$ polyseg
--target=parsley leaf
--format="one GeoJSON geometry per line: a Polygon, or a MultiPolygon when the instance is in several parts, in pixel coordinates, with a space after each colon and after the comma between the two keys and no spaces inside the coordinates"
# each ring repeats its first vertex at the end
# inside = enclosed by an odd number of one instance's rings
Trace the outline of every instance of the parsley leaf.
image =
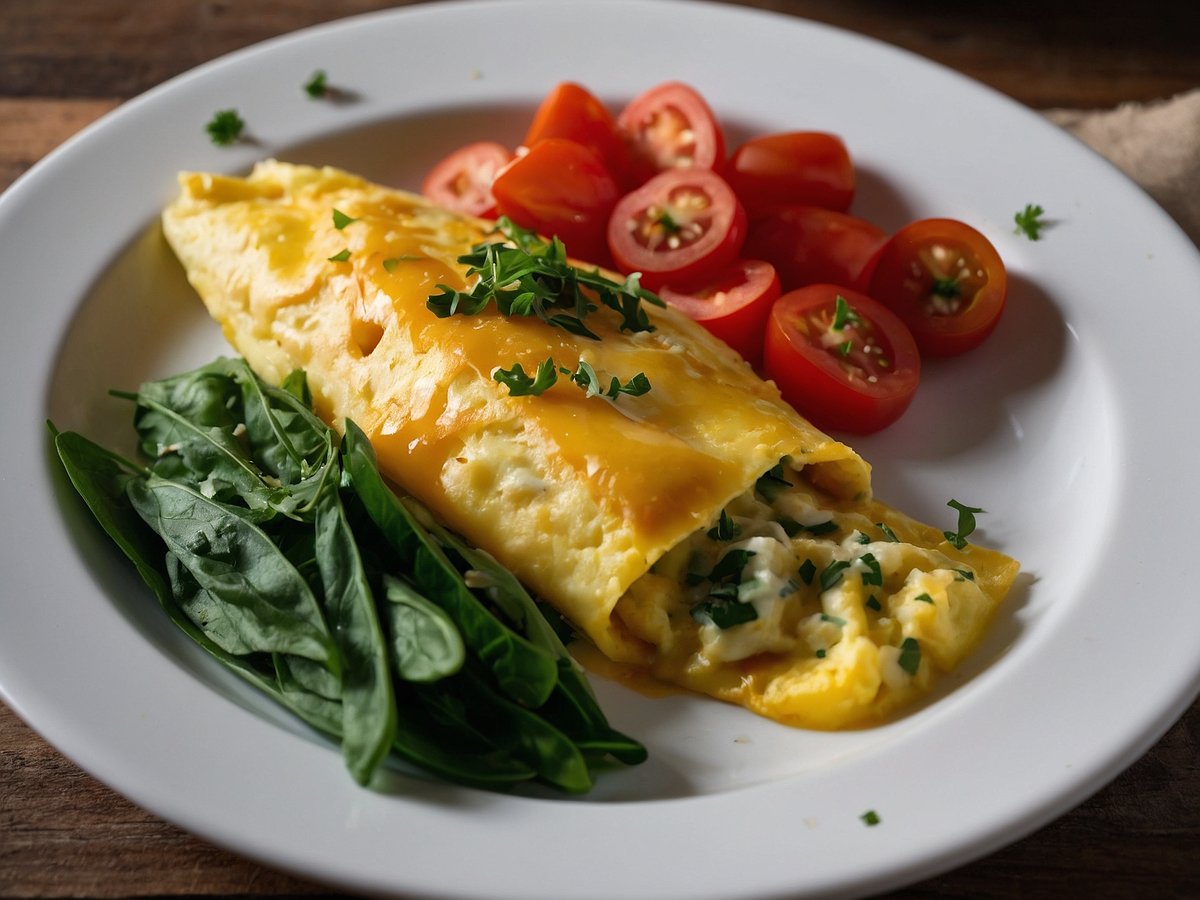
{"type": "Polygon", "coordinates": [[[875,810],[868,810],[859,817],[867,826],[872,827],[880,824],[881,819],[875,810]]]}
{"type": "Polygon", "coordinates": [[[774,466],[756,480],[755,491],[768,502],[772,502],[781,491],[794,485],[785,476],[782,461],[774,466]]]}
{"type": "Polygon", "coordinates": [[[332,211],[332,218],[335,229],[341,230],[351,223],[358,221],[358,218],[352,217],[335,208],[332,211]]]}
{"type": "Polygon", "coordinates": [[[740,602],[715,597],[700,602],[693,606],[690,612],[693,618],[702,623],[707,620],[722,630],[757,619],[757,612],[753,604],[740,602]]]}
{"type": "Polygon", "coordinates": [[[850,567],[851,562],[844,560],[834,560],[821,572],[819,584],[822,592],[829,590],[840,582],[843,576],[844,570],[850,567]]]}
{"type": "Polygon", "coordinates": [[[910,675],[915,675],[918,671],[921,659],[921,652],[918,640],[911,637],[907,637],[901,642],[898,663],[903,670],[910,675]]]}
{"type": "Polygon", "coordinates": [[[710,540],[719,541],[730,541],[735,539],[740,536],[742,530],[740,525],[733,521],[726,511],[722,509],[717,525],[710,529],[705,533],[710,540]]]}
{"type": "Polygon", "coordinates": [[[305,92],[311,99],[320,99],[326,96],[328,92],[327,75],[324,70],[316,70],[309,79],[303,86],[305,92]]]}
{"type": "Polygon", "coordinates": [[[1045,210],[1039,205],[1027,203],[1023,210],[1018,212],[1013,216],[1017,227],[1013,233],[1024,234],[1029,240],[1036,241],[1040,239],[1042,230],[1046,224],[1042,219],[1045,210]]]}
{"type": "Polygon", "coordinates": [[[219,146],[229,146],[239,140],[245,127],[245,122],[234,108],[216,112],[211,120],[206,124],[205,128],[213,143],[219,146]]]}
{"type": "Polygon", "coordinates": [[[493,301],[503,316],[533,316],[578,336],[599,340],[599,336],[584,324],[584,319],[602,305],[620,313],[620,330],[634,332],[655,330],[641,304],[665,305],[657,296],[640,286],[640,273],[631,273],[622,284],[609,279],[597,269],[589,272],[569,264],[565,247],[557,237],[545,242],[532,231],[521,228],[503,216],[498,222],[497,230],[507,238],[507,242],[486,242],[477,245],[457,260],[469,267],[466,275],[479,277],[468,293],[439,283],[440,293],[428,297],[427,306],[436,316],[444,318],[455,314],[472,315],[480,313],[493,301]]]}
{"type": "Polygon", "coordinates": [[[943,533],[947,541],[951,543],[956,549],[963,549],[967,543],[966,539],[976,528],[975,514],[986,512],[982,509],[967,506],[952,498],[946,505],[959,512],[957,532],[945,531],[943,533]]]}
{"type": "Polygon", "coordinates": [[[527,374],[520,363],[516,363],[508,370],[498,368],[493,374],[494,380],[508,387],[511,396],[539,396],[557,381],[558,370],[552,358],[548,358],[539,364],[534,377],[527,374]]]}
{"type": "Polygon", "coordinates": [[[347,248],[328,258],[329,261],[340,262],[347,262],[350,258],[350,250],[347,248]]]}

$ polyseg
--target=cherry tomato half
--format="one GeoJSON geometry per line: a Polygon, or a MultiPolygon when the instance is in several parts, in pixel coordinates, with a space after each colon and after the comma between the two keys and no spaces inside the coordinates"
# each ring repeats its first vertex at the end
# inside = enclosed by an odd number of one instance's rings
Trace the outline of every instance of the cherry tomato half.
{"type": "Polygon", "coordinates": [[[871,223],[848,214],[813,206],[790,206],[776,211],[753,225],[746,239],[744,255],[769,261],[777,270],[785,291],[817,283],[842,284],[862,289],[864,274],[880,249],[887,242],[888,234],[871,223]]]}
{"type": "Polygon", "coordinates": [[[781,294],[780,282],[773,267],[767,262],[740,258],[703,283],[684,288],[673,285],[664,286],[658,292],[661,299],[696,321],[735,350],[752,365],[757,366],[761,361],[764,332],[772,304],[781,294]]]}
{"type": "Polygon", "coordinates": [[[582,145],[563,139],[552,138],[540,141],[516,159],[497,176],[492,187],[499,214],[507,216],[522,227],[533,229],[545,236],[559,236],[571,257],[602,265],[609,264],[605,233],[610,214],[619,196],[619,188],[597,155],[582,145]]]}
{"type": "Polygon", "coordinates": [[[923,354],[941,357],[956,355],[976,347],[993,331],[1003,310],[1007,292],[1007,271],[995,247],[977,230],[955,219],[928,219],[915,222],[899,230],[880,251],[871,276],[869,293],[903,319],[913,334],[923,354]]]}
{"type": "Polygon", "coordinates": [[[430,171],[423,182],[421,193],[431,201],[446,208],[470,215],[489,218],[494,217],[496,210],[495,198],[492,193],[492,184],[498,172],[514,158],[513,152],[503,145],[493,142],[482,141],[467,145],[449,154],[430,171]]]}
{"type": "Polygon", "coordinates": [[[907,409],[920,379],[920,361],[915,341],[903,322],[885,307],[865,295],[836,285],[818,284],[784,294],[772,307],[764,344],[764,367],[766,375],[775,381],[788,403],[820,428],[864,434],[874,432],[894,422],[907,409]]]}
{"type": "Polygon", "coordinates": [[[821,132],[790,132],[763,136],[749,140],[735,151],[723,173],[753,220],[786,205],[812,205],[845,212],[853,201],[856,185],[855,169],[844,143],[837,135],[821,132]]]}
{"type": "Polygon", "coordinates": [[[554,87],[539,106],[523,141],[524,146],[531,148],[543,140],[553,138],[566,139],[585,146],[597,155],[617,182],[624,186],[632,186],[629,174],[630,166],[626,148],[618,133],[615,121],[605,105],[585,88],[573,82],[563,82],[554,87]]]}
{"type": "Polygon", "coordinates": [[[642,272],[642,284],[653,290],[669,282],[686,283],[703,280],[731,262],[738,256],[745,236],[746,219],[745,212],[729,187],[718,175],[707,169],[689,168],[662,172],[620,199],[613,210],[607,229],[608,244],[617,265],[623,272],[642,272]]]}
{"type": "Polygon", "coordinates": [[[632,100],[618,116],[616,121],[618,132],[624,140],[636,174],[641,182],[659,172],[674,168],[697,167],[715,169],[725,161],[725,139],[720,125],[703,97],[688,85],[678,82],[668,82],[652,88],[632,100]]]}

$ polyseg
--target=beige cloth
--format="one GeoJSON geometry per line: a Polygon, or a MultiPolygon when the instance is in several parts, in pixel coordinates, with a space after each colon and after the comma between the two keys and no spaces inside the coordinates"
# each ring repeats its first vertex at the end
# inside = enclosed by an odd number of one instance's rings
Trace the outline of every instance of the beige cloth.
{"type": "Polygon", "coordinates": [[[1127,103],[1111,110],[1093,112],[1059,109],[1047,111],[1045,115],[1109,159],[1146,190],[1180,225],[1200,247],[1200,87],[1169,99],[1147,104],[1127,103]]]}

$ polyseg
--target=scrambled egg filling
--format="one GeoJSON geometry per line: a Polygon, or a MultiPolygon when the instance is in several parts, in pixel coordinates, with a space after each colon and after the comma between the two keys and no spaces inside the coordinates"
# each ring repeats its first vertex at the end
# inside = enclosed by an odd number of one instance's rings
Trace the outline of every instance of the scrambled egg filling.
{"type": "Polygon", "coordinates": [[[940,549],[906,543],[885,523],[872,521],[862,510],[827,500],[793,471],[775,467],[750,490],[727,505],[716,522],[678,545],[632,586],[614,610],[623,627],[655,648],[655,673],[794,725],[834,728],[873,721],[927,689],[934,670],[951,671],[984,631],[995,605],[979,587],[974,569],[940,549]]]}

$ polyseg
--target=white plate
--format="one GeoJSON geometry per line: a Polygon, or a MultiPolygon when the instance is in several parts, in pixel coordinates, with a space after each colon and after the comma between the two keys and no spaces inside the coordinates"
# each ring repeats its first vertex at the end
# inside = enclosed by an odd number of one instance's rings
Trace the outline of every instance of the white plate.
{"type": "Polygon", "coordinates": [[[940,67],[862,38],[802,21],[715,5],[626,0],[582,3],[516,1],[425,6],[353,19],[278,39],[202,67],[127,104],[50,156],[0,199],[0,267],[5,283],[3,466],[8,514],[0,607],[0,685],[5,701],[67,755],[139,804],[211,840],[268,863],[352,889],[425,897],[556,898],[700,898],[865,893],[928,876],[1013,841],[1083,799],[1147,749],[1196,696],[1200,662],[1200,610],[1186,574],[1193,554],[1195,417],[1181,393],[1197,380],[1197,356],[1171,342],[1200,332],[1198,253],[1161,210],[1103,161],[1026,109],[940,67]],[[864,174],[856,211],[891,228],[918,216],[947,215],[973,222],[996,242],[1013,275],[1011,306],[997,334],[977,354],[935,366],[902,424],[857,446],[876,466],[877,493],[922,518],[951,526],[950,496],[989,509],[980,538],[1023,560],[1025,572],[986,644],[939,700],[884,728],[835,735],[786,730],[729,706],[683,697],[648,699],[603,682],[600,694],[616,725],[644,738],[653,756],[644,767],[606,774],[590,798],[488,795],[393,773],[380,793],[355,787],[332,748],[227,676],[172,631],[149,596],[80,510],[48,452],[44,420],[124,443],[127,409],[105,392],[203,362],[224,348],[158,237],[155,221],[181,167],[239,171],[265,155],[344,166],[383,181],[410,186],[438,155],[472,138],[518,141],[533,107],[555,81],[582,81],[615,106],[656,82],[678,78],[696,85],[731,128],[731,141],[766,130],[826,129],[844,136],[864,174]],[[256,143],[221,150],[208,143],[202,124],[225,107],[239,108],[256,143]],[[1029,201],[1042,204],[1055,223],[1036,244],[1013,234],[1012,215],[1029,201]],[[342,104],[307,100],[300,87],[318,66],[354,97],[342,104]],[[871,808],[883,819],[875,828],[859,820],[871,808]]]}

